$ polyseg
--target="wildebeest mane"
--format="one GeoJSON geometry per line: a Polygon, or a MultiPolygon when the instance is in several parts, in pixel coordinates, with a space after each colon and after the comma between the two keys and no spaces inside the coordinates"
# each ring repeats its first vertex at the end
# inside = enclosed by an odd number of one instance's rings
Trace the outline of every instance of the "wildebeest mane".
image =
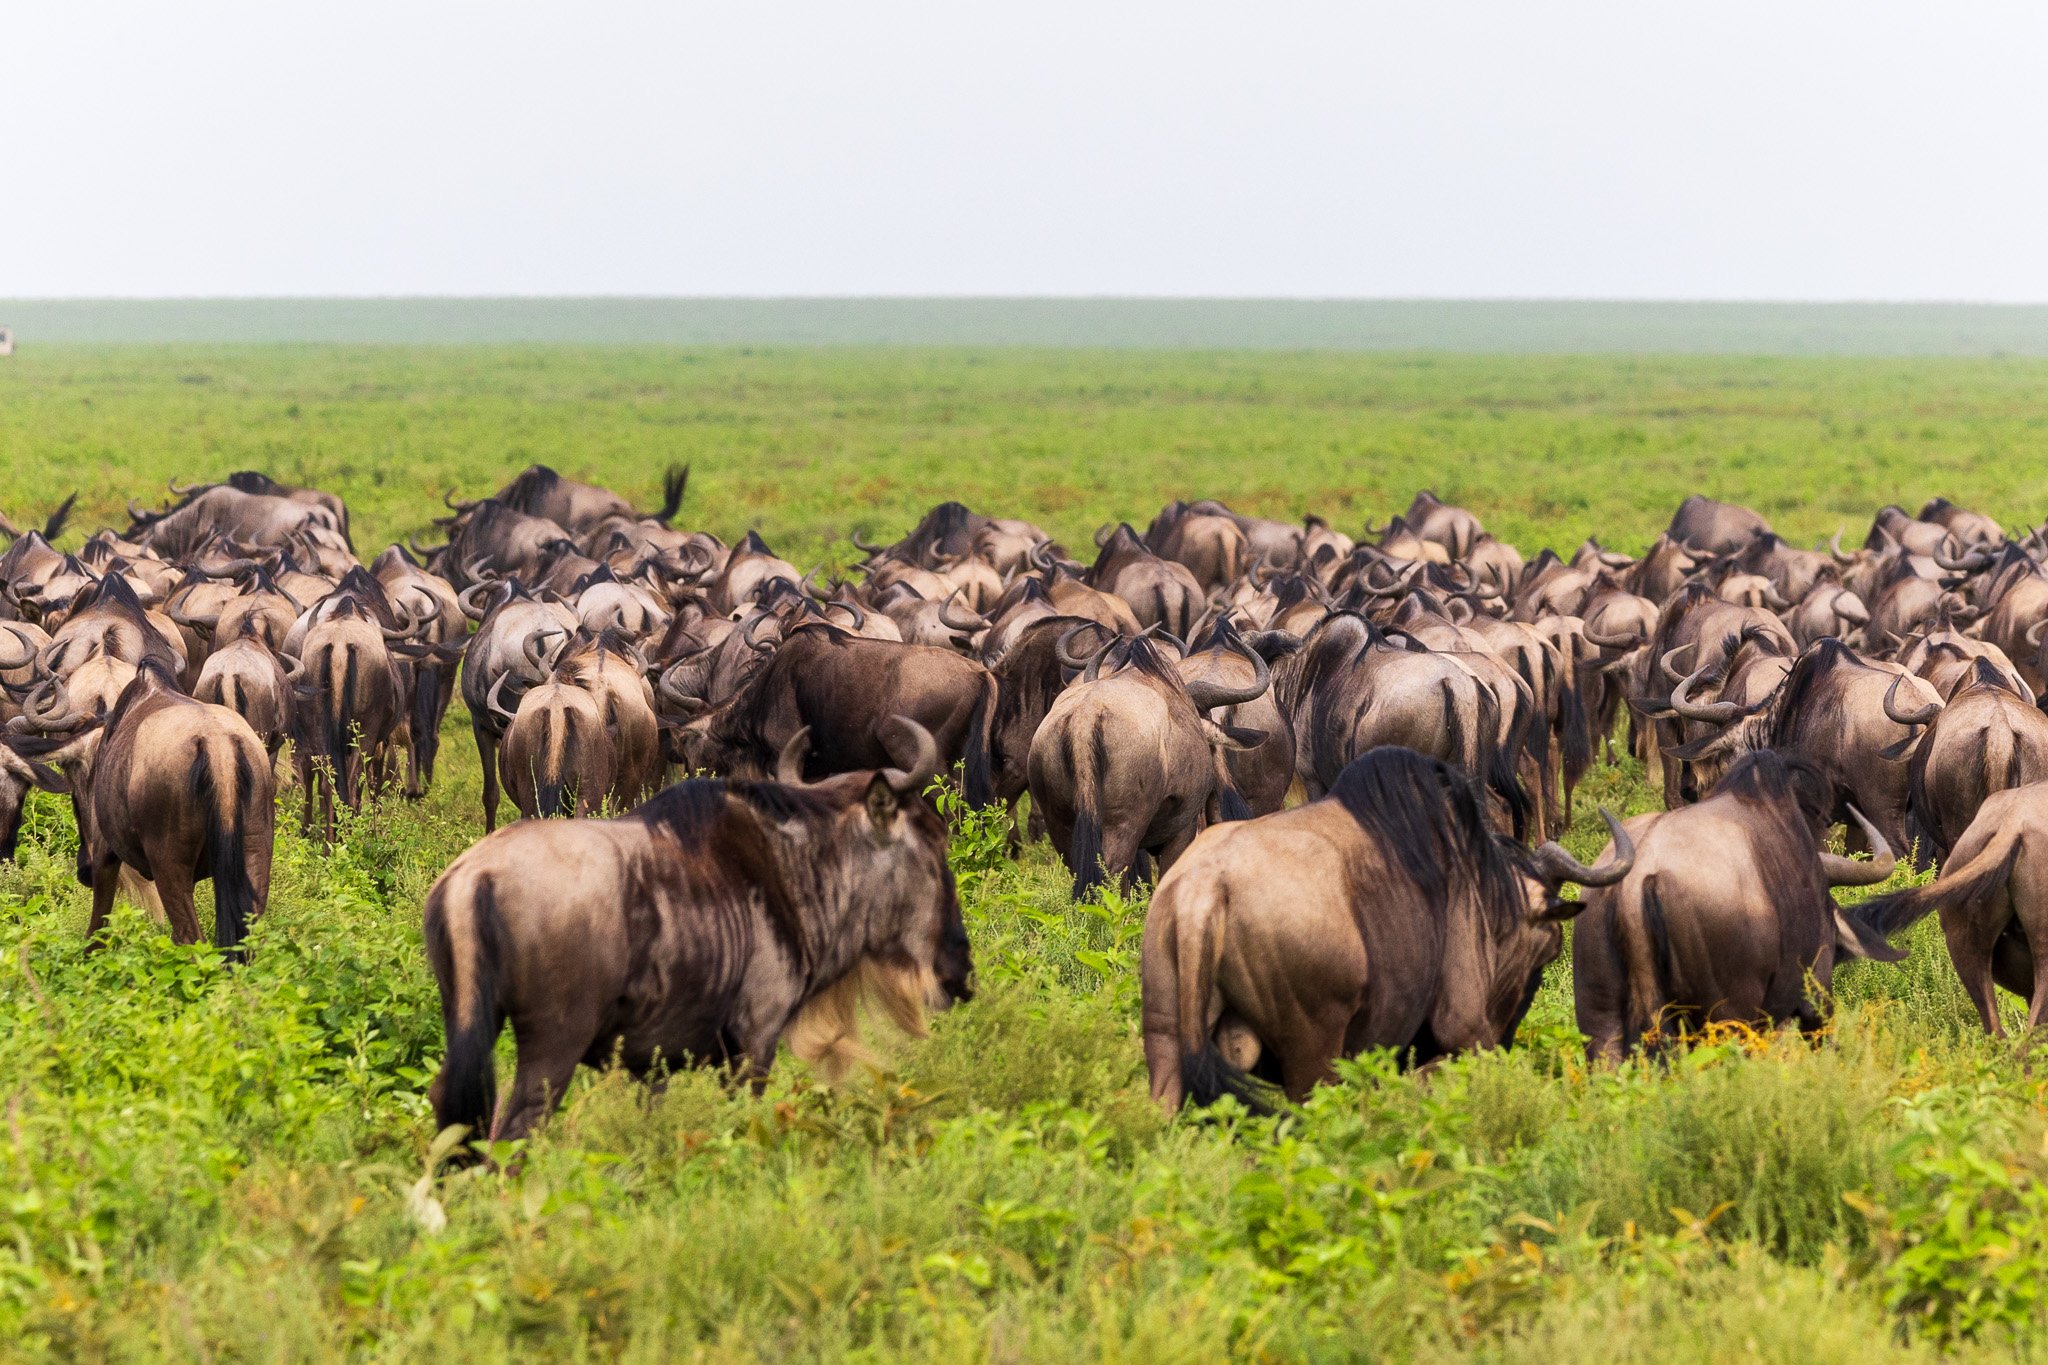
{"type": "Polygon", "coordinates": [[[1519,914],[1524,897],[1519,877],[1529,866],[1528,854],[1513,842],[1496,836],[1489,827],[1473,780],[1443,761],[1400,746],[1378,746],[1347,765],[1325,797],[1343,807],[1378,847],[1388,852],[1428,906],[1446,907],[1458,892],[1470,893],[1489,915],[1519,914]]]}
{"type": "Polygon", "coordinates": [[[894,557],[920,563],[943,552],[940,548],[950,539],[971,533],[987,521],[958,501],[946,501],[930,509],[907,536],[890,550],[894,557]]]}
{"type": "Polygon", "coordinates": [[[1820,719],[1824,708],[1816,703],[1815,694],[1825,680],[1840,668],[1865,666],[1841,640],[1831,636],[1824,638],[1798,658],[1777,694],[1767,742],[1769,746],[1781,748],[1794,746],[1802,739],[1807,727],[1820,719]]]}
{"type": "Polygon", "coordinates": [[[529,512],[561,483],[561,476],[549,466],[536,463],[521,472],[492,499],[486,499],[479,507],[494,501],[521,511],[529,512]]]}

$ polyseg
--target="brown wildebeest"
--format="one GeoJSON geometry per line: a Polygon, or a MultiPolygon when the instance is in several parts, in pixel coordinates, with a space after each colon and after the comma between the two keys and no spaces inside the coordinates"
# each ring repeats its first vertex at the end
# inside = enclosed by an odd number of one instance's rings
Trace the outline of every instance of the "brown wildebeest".
{"type": "Polygon", "coordinates": [[[862,638],[823,624],[797,629],[729,702],[685,724],[680,742],[688,765],[729,776],[761,776],[773,771],[778,757],[798,730],[808,729],[812,744],[804,768],[809,777],[884,767],[890,757],[877,732],[887,717],[901,714],[934,735],[945,767],[964,761],[963,796],[973,807],[986,807],[993,799],[990,733],[998,686],[990,671],[953,650],[862,638]]]}
{"type": "Polygon", "coordinates": [[[2048,1016],[2048,784],[2037,783],[1990,793],[1958,840],[1941,875],[1931,883],[1867,901],[1856,909],[1876,934],[1889,936],[1909,927],[1930,912],[1938,910],[1951,961],[1984,1026],[1992,1036],[2003,1036],[1994,986],[2001,986],[2029,1002],[2026,1030],[2032,1035],[2048,1016]]]}
{"type": "Polygon", "coordinates": [[[482,800],[486,832],[495,828],[499,796],[499,747],[522,690],[546,679],[577,625],[572,612],[558,601],[539,601],[516,582],[492,585],[477,583],[462,594],[465,613],[477,616],[481,623],[464,650],[460,679],[461,694],[470,718],[482,768],[482,800]],[[475,601],[487,591],[493,599],[487,608],[475,601]],[[516,690],[507,694],[503,684],[508,678],[516,690]],[[496,710],[488,702],[493,695],[501,696],[496,710]]]}
{"type": "Polygon", "coordinates": [[[196,700],[225,707],[243,718],[264,744],[267,754],[274,760],[291,730],[293,711],[293,688],[303,670],[297,661],[282,659],[257,636],[244,636],[214,650],[203,665],[192,694],[196,700]]]}
{"type": "Polygon", "coordinates": [[[1454,560],[1464,558],[1487,534],[1480,520],[1465,508],[1442,502],[1432,489],[1416,493],[1403,519],[1419,538],[1443,546],[1454,560]]]}
{"type": "Polygon", "coordinates": [[[1266,693],[1271,675],[1263,658],[1246,648],[1255,673],[1248,682],[1184,681],[1174,658],[1150,638],[1114,639],[1092,652],[1079,679],[1055,700],[1032,740],[1028,760],[1028,783],[1034,810],[1043,813],[1050,838],[1072,873],[1075,899],[1084,899],[1108,876],[1129,886],[1147,855],[1167,869],[1207,823],[1249,815],[1221,759],[1221,751],[1263,743],[1264,734],[1228,731],[1207,718],[1208,711],[1245,703],[1266,693]]]}
{"type": "MultiPolygon", "coordinates": [[[[1219,709],[1212,717],[1227,732],[1237,730],[1264,735],[1264,740],[1248,749],[1226,748],[1221,751],[1233,791],[1242,797],[1248,815],[1266,815],[1282,809],[1296,774],[1292,726],[1273,698],[1270,687],[1260,695],[1219,709]]],[[[1178,667],[1184,681],[1234,688],[1248,687],[1259,676],[1255,655],[1269,663],[1300,648],[1298,638],[1279,632],[1240,633],[1226,616],[1217,620],[1206,638],[1180,660],[1178,667]]]]}
{"type": "MultiPolygon", "coordinates": [[[[546,465],[534,464],[523,471],[495,495],[495,501],[524,514],[549,520],[579,536],[609,517],[642,518],[625,499],[608,489],[568,479],[546,465]]],[[[679,510],[687,488],[688,465],[668,467],[663,476],[663,502],[660,509],[646,517],[666,527],[679,510]]]]}
{"type": "Polygon", "coordinates": [[[267,903],[272,855],[275,790],[268,758],[258,737],[235,712],[191,699],[178,690],[175,678],[156,660],[147,658],[100,728],[63,734],[6,737],[16,754],[62,772],[71,795],[80,835],[79,879],[94,890],[89,936],[94,942],[105,925],[124,866],[156,885],[176,944],[186,945],[200,938],[192,891],[197,881],[211,879],[216,887],[215,945],[233,954],[267,903]]]}
{"type": "MultiPolygon", "coordinates": [[[[1152,553],[1129,524],[1120,524],[1103,540],[1097,559],[1085,577],[1088,585],[1122,599],[1140,626],[1159,625],[1177,638],[1185,638],[1207,604],[1203,586],[1186,566],[1152,553]]],[[[1060,603],[1055,593],[1054,600],[1063,612],[1084,615],[1091,614],[1060,603]]]]}
{"type": "Polygon", "coordinates": [[[924,1011],[970,997],[971,955],[947,857],[947,827],[920,794],[939,768],[938,748],[921,726],[899,721],[917,750],[908,767],[844,774],[809,785],[693,779],[670,787],[626,817],[608,820],[523,822],[488,837],[455,861],[427,896],[424,937],[442,1000],[448,1055],[431,1091],[438,1121],[502,1140],[523,1136],[558,1103],[577,1065],[619,1062],[637,1075],[661,1065],[728,1064],[761,1082],[784,1038],[799,1057],[833,1066],[858,1053],[853,1010],[865,986],[901,1028],[921,1036],[924,1011]],[[491,1053],[506,1020],[513,1023],[519,1056],[511,1093],[498,1105],[491,1053]]]}
{"type": "Polygon", "coordinates": [[[386,640],[404,638],[404,633],[382,623],[367,603],[345,596],[305,634],[300,657],[304,675],[294,692],[299,704],[295,727],[295,759],[305,799],[303,830],[312,830],[317,803],[324,837],[331,842],[336,832],[335,798],[352,810],[360,810],[365,785],[382,787],[392,747],[409,742],[407,698],[386,640]]]}
{"type": "Polygon", "coordinates": [[[1947,861],[1951,847],[1969,825],[1990,793],[2048,780],[2048,718],[2017,691],[2014,680],[1987,658],[1978,658],[1970,678],[1932,718],[1909,763],[1908,830],[1919,843],[1918,861],[1947,861]]]}
{"type": "Polygon", "coordinates": [[[1475,784],[1449,764],[1390,745],[1350,763],[1323,799],[1284,812],[1207,830],[1159,885],[1147,915],[1142,954],[1144,1046],[1153,1099],[1169,1110],[1232,1093],[1256,1106],[1262,1100],[1256,1078],[1279,1084],[1294,1101],[1331,1076],[1335,1060],[1371,1048],[1392,1048],[1416,1066],[1459,1051],[1509,1045],[1563,939],[1558,923],[1580,907],[1557,896],[1564,881],[1600,886],[1628,874],[1626,835],[1612,864],[1589,870],[1552,843],[1531,851],[1490,831],[1475,784]]]}
{"type": "Polygon", "coordinates": [[[1148,527],[1143,538],[1144,545],[1156,555],[1187,568],[1205,593],[1226,587],[1243,575],[1249,561],[1248,538],[1229,514],[1202,512],[1183,502],[1173,502],[1163,509],[1148,527]]]}
{"type": "MultiPolygon", "coordinates": [[[[79,495],[74,491],[53,511],[39,531],[34,528],[24,531],[3,514],[0,514],[0,536],[11,542],[26,540],[30,537],[39,537],[44,549],[61,534],[79,495]]],[[[6,570],[13,567],[0,560],[0,583],[8,582],[9,576],[6,570]]]]}
{"type": "Polygon", "coordinates": [[[1631,873],[1616,885],[1591,892],[1574,932],[1573,971],[1577,1019],[1589,1060],[1617,1060],[1669,1024],[1796,1022],[1809,1033],[1824,1022],[1810,986],[1827,993],[1838,953],[1889,961],[1902,959],[1859,915],[1835,907],[1828,888],[1876,884],[1891,875],[1894,860],[1877,828],[1851,807],[1874,853],[1868,863],[1819,851],[1837,797],[1826,773],[1812,764],[1765,750],[1742,757],[1698,805],[1631,818],[1622,827],[1637,849],[1631,873]]]}
{"type": "Polygon", "coordinates": [[[1666,533],[1672,541],[1689,549],[1714,555],[1727,555],[1742,549],[1757,533],[1769,533],[1770,527],[1763,517],[1748,508],[1718,501],[1696,494],[1686,498],[1677,509],[1666,533]]]}

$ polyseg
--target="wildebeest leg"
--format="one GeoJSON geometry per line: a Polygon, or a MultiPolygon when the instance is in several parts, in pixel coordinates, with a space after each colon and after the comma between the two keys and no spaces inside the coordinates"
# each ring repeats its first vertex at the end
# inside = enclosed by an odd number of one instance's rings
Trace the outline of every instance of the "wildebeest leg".
{"type": "Polygon", "coordinates": [[[1941,923],[1953,966],[1965,991],[1977,1008],[1986,1031],[1994,1037],[2002,1037],[2004,1032],[1999,1019],[1993,977],[1993,959],[1997,941],[2009,917],[2008,908],[2002,896],[1991,903],[1953,911],[1945,907],[1941,912],[1941,923]]]}
{"type": "Polygon", "coordinates": [[[94,952],[102,945],[100,936],[111,912],[122,865],[117,857],[103,856],[93,864],[91,880],[93,903],[87,938],[86,953],[94,952]]]}
{"type": "Polygon", "coordinates": [[[523,1137],[558,1106],[594,1031],[594,1022],[571,1017],[542,1025],[514,1023],[517,1057],[513,1086],[501,1101],[491,1128],[491,1141],[511,1140],[523,1137]],[[587,1021],[591,1026],[589,1033],[579,1027],[587,1021]]]}
{"type": "Polygon", "coordinates": [[[149,850],[156,884],[164,905],[173,944],[187,946],[199,942],[200,932],[196,917],[193,871],[172,850],[149,850]]]}
{"type": "Polygon", "coordinates": [[[482,767],[484,820],[486,833],[494,831],[500,797],[497,744],[478,723],[473,729],[482,767]]]}
{"type": "Polygon", "coordinates": [[[1193,823],[1189,823],[1180,830],[1163,846],[1156,852],[1159,875],[1163,877],[1186,850],[1200,831],[1193,823]]]}
{"type": "Polygon", "coordinates": [[[1291,1101],[1300,1102],[1306,1099],[1315,1085],[1335,1078],[1334,1061],[1343,1054],[1345,1033],[1350,1021],[1326,1010],[1326,1017],[1302,1019],[1300,1028],[1293,1035],[1273,1044],[1272,1051],[1277,1057],[1284,1090],[1291,1101]]]}
{"type": "Polygon", "coordinates": [[[1586,1038],[1585,1053],[1588,1063],[1620,1063],[1625,1053],[1625,1033],[1627,976],[1614,943],[1610,920],[1604,907],[1585,913],[1575,927],[1572,942],[1573,989],[1576,1025],[1586,1038]]]}

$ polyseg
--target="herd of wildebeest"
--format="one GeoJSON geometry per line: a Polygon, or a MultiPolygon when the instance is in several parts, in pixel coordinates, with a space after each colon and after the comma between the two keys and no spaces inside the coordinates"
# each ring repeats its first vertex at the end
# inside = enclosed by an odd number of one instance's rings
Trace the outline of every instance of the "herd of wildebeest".
{"type": "Polygon", "coordinates": [[[2048,541],[1945,502],[1881,510],[1859,547],[1795,548],[1749,509],[1692,496],[1640,558],[1585,544],[1530,559],[1431,493],[1357,540],[1318,518],[1283,524],[1208,501],[1171,503],[1144,529],[1105,527],[1084,564],[1035,526],[946,503],[842,576],[800,571],[751,532],[737,544],[676,527],[688,471],[670,470],[658,512],[534,465],[490,498],[447,502],[433,549],[409,539],[362,563],[340,498],[241,472],[57,551],[69,501],[38,531],[0,521],[0,855],[13,857],[31,787],[70,796],[96,943],[118,890],[162,913],[176,942],[196,942],[195,882],[214,882],[215,943],[234,957],[268,895],[279,772],[292,774],[309,834],[334,839],[337,806],[429,786],[443,717],[459,685],[482,763],[485,837],[446,869],[425,903],[424,944],[441,993],[448,1052],[432,1096],[440,1122],[516,1138],[549,1113],[578,1064],[723,1064],[759,1079],[781,1043],[830,1071],[857,1056],[863,999],[909,1031],[970,992],[971,950],[948,861],[949,807],[1007,808],[1013,844],[1049,837],[1083,898],[1104,882],[1155,878],[1141,955],[1144,1057],[1160,1104],[1301,1097],[1347,1054],[1388,1047],[1410,1064],[1511,1043],[1572,918],[1574,1002],[1590,1056],[1614,1059],[1716,1020],[1818,1027],[1838,955],[1898,959],[1887,937],[1938,910],[1954,967],[1989,1031],[2000,1031],[1994,982],[2048,1010],[2048,739],[2043,711],[2048,541]],[[1632,750],[1661,781],[1666,810],[1621,821],[1591,867],[1556,844],[1598,750],[1632,750]],[[1897,853],[1945,868],[1930,884],[1838,908],[1829,888],[1886,881],[1897,853]],[[491,1053],[507,1021],[518,1045],[513,1088],[498,1102],[491,1053]],[[1828,851],[1835,825],[1865,858],[1828,851]],[[496,830],[503,796],[527,819],[496,830]]]}

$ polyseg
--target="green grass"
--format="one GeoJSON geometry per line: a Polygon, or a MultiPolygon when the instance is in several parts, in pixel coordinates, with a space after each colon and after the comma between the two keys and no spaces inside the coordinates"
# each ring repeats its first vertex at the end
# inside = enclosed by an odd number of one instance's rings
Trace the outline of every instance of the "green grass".
{"type": "MultiPolygon", "coordinates": [[[[585,1075],[514,1177],[435,1169],[423,1088],[439,1059],[439,1017],[417,930],[425,888],[477,831],[477,764],[458,713],[433,796],[351,819],[331,854],[283,833],[272,908],[238,972],[124,912],[113,949],[87,961],[68,812],[40,799],[0,905],[0,1355],[111,1358],[1123,1359],[1436,1357],[1831,1360],[2041,1351],[2048,1266],[2048,1084],[1978,1033],[1930,924],[1904,964],[1844,969],[1836,1028],[1824,1044],[1736,1037],[1657,1066],[1587,1073],[1572,1026],[1568,958],[1554,966],[1516,1048],[1408,1078],[1367,1057],[1290,1118],[1160,1117],[1147,1102],[1136,1034],[1138,900],[1074,907],[1047,849],[1008,863],[991,828],[969,823],[955,846],[983,990],[920,1044],[886,1048],[887,1070],[827,1090],[788,1062],[760,1098],[687,1074],[656,1097],[616,1076],[585,1075]]],[[[2030,362],[1627,360],[1034,353],[288,349],[37,351],[0,364],[0,505],[18,517],[80,487],[93,522],[154,485],[250,465],[336,487],[356,507],[362,549],[421,524],[444,486],[480,493],[532,458],[653,498],[665,461],[695,461],[689,520],[729,535],[754,524],[798,558],[841,554],[849,525],[892,534],[936,497],[1040,517],[1070,541],[1178,493],[1218,493],[1257,511],[1326,510],[1349,530],[1432,483],[1529,550],[1587,534],[1637,547],[1694,487],[1753,502],[1802,538],[1938,491],[2031,521],[2048,367],[2030,362]]],[[[1595,801],[1629,812],[1654,800],[1634,765],[1595,774],[1570,844],[1592,856],[1595,801]]]]}

